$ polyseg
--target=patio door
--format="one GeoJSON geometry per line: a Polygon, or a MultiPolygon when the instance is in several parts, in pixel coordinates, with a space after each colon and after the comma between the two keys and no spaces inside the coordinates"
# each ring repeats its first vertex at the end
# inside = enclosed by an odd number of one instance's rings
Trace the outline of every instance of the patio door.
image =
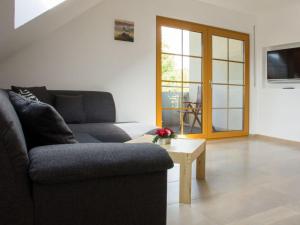
{"type": "Polygon", "coordinates": [[[210,48],[208,59],[209,69],[209,99],[208,103],[209,105],[208,120],[209,124],[208,137],[212,138],[225,137],[231,137],[248,135],[249,131],[249,120],[248,116],[249,108],[249,36],[235,32],[217,29],[218,28],[209,28],[209,44],[210,48]]]}
{"type": "Polygon", "coordinates": [[[231,35],[240,34],[236,32],[231,32],[199,24],[159,17],[157,19],[157,125],[163,127],[168,127],[172,129],[179,135],[183,137],[198,138],[223,137],[245,135],[248,129],[247,122],[247,71],[246,42],[234,39],[231,35]]]}
{"type": "Polygon", "coordinates": [[[178,134],[182,136],[198,137],[203,136],[207,127],[207,119],[205,116],[207,112],[206,104],[202,103],[207,99],[206,93],[208,79],[204,76],[206,54],[204,44],[207,40],[205,28],[200,25],[193,24],[161,18],[158,18],[157,41],[157,93],[157,122],[158,126],[167,127],[171,128],[178,134]]]}

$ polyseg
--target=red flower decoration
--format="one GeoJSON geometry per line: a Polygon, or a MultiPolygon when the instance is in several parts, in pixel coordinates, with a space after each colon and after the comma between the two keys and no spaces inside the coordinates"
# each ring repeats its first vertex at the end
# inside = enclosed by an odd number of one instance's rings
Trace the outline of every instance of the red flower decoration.
{"type": "Polygon", "coordinates": [[[163,129],[158,129],[156,130],[156,134],[161,137],[171,137],[174,133],[171,129],[167,128],[161,128],[163,129]]]}
{"type": "Polygon", "coordinates": [[[153,140],[153,143],[156,143],[159,139],[170,138],[175,138],[176,135],[175,135],[174,131],[168,128],[163,128],[161,129],[157,129],[155,133],[156,133],[156,135],[153,140]]]}

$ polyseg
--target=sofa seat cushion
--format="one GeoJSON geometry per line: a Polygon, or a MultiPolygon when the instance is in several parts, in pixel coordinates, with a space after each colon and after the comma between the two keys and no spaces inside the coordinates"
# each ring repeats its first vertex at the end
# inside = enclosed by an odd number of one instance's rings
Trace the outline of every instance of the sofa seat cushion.
{"type": "Polygon", "coordinates": [[[75,137],[76,140],[80,143],[100,143],[102,142],[98,139],[87,133],[74,133],[75,137]]]}
{"type": "Polygon", "coordinates": [[[166,150],[157,145],[148,143],[142,144],[110,143],[92,143],[88,144],[62,145],[43,146],[32,149],[29,153],[30,162],[29,175],[33,182],[41,184],[61,184],[77,182],[105,177],[126,176],[151,173],[165,171],[173,167],[173,162],[166,150]]]}
{"type": "Polygon", "coordinates": [[[68,124],[70,128],[75,134],[78,133],[83,133],[88,134],[102,142],[121,143],[131,140],[130,136],[123,130],[112,123],[87,123],[85,124],[68,124]]]}

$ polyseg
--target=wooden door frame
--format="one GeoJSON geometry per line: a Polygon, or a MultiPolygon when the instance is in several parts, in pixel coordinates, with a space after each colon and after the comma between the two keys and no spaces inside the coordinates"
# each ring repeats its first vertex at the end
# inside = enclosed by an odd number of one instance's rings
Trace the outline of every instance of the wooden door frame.
{"type": "Polygon", "coordinates": [[[250,101],[249,97],[250,91],[249,85],[250,79],[250,53],[249,38],[249,34],[223,29],[221,28],[209,27],[208,30],[209,41],[208,45],[211,49],[208,53],[208,58],[207,62],[210,71],[208,72],[209,80],[212,81],[212,36],[214,35],[231,39],[242,40],[244,43],[244,90],[243,102],[244,106],[243,117],[244,121],[243,126],[243,131],[233,131],[217,132],[213,132],[212,119],[212,84],[209,85],[208,99],[208,105],[209,109],[208,114],[208,138],[212,139],[219,138],[236,137],[249,136],[249,107],[250,101]]]}
{"type": "MultiPolygon", "coordinates": [[[[207,52],[205,48],[207,40],[207,27],[203,25],[195,23],[162,17],[157,16],[157,23],[156,30],[157,28],[156,51],[156,70],[157,68],[156,75],[156,122],[157,126],[162,126],[162,97],[161,92],[162,94],[161,87],[162,89],[161,80],[161,45],[162,47],[161,38],[161,26],[164,26],[188,30],[193,32],[197,32],[202,34],[203,50],[202,60],[205,60],[207,52]]],[[[208,106],[206,102],[203,102],[202,111],[202,124],[205,126],[202,126],[202,134],[197,134],[179,135],[180,137],[187,138],[207,138],[207,124],[208,106]]],[[[207,99],[207,94],[208,90],[207,89],[208,79],[202,75],[202,101],[207,99]]],[[[206,64],[207,63],[203,62],[202,73],[204,75],[207,71],[206,64]]]]}
{"type": "Polygon", "coordinates": [[[202,113],[202,134],[196,134],[180,135],[180,137],[189,138],[206,138],[210,139],[232,137],[249,136],[249,74],[250,70],[249,61],[250,52],[249,43],[249,34],[229,30],[221,28],[213,27],[196,23],[173,19],[165,17],[157,16],[156,21],[156,122],[157,126],[162,126],[162,104],[161,61],[161,49],[162,45],[161,40],[161,27],[164,26],[192,31],[195,32],[202,33],[202,46],[203,52],[202,61],[203,59],[202,68],[202,100],[203,104],[202,113]],[[215,35],[244,41],[245,57],[245,72],[244,111],[244,127],[243,131],[213,132],[212,127],[212,93],[210,81],[212,80],[212,35],[215,35]]]}

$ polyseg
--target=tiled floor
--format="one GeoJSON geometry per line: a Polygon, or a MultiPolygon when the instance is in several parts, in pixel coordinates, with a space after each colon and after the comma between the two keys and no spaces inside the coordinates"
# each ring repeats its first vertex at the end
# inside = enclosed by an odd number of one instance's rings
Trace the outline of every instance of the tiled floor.
{"type": "Polygon", "coordinates": [[[192,199],[192,205],[182,205],[178,204],[178,198],[179,186],[178,182],[179,176],[179,170],[178,166],[169,171],[168,196],[168,225],[263,225],[300,225],[300,144],[259,137],[248,137],[250,138],[231,139],[207,142],[207,176],[206,181],[197,181],[193,174],[192,199]]]}

